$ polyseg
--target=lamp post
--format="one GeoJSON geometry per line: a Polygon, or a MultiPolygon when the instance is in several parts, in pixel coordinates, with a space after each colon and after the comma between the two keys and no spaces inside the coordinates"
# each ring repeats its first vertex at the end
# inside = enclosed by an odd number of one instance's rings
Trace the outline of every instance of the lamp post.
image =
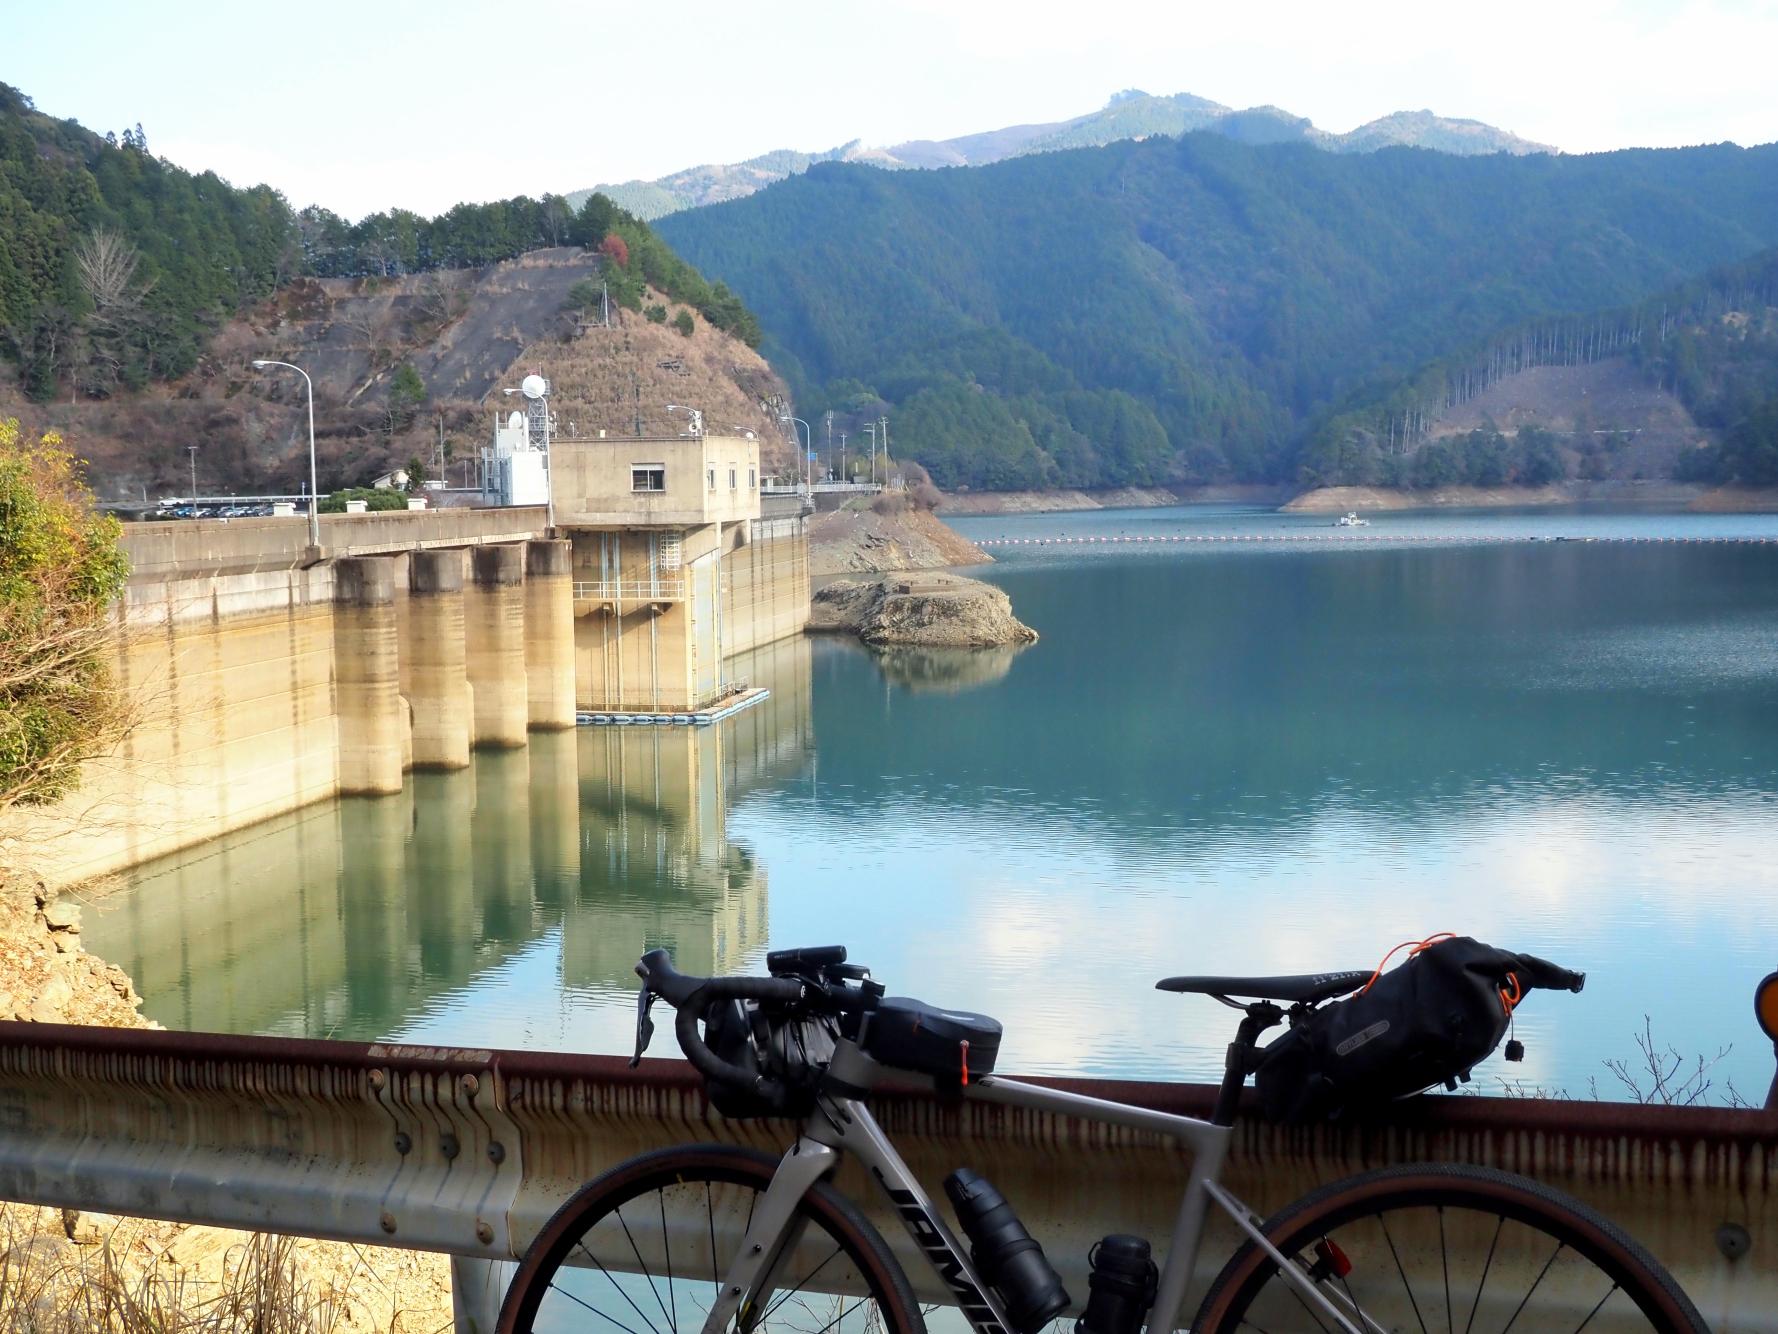
{"type": "Polygon", "coordinates": [[[803,441],[806,481],[809,497],[813,497],[812,460],[812,432],[807,422],[799,418],[787,415],[784,420],[802,426],[805,433],[803,441]]]}
{"type": "Polygon", "coordinates": [[[275,366],[294,370],[304,378],[307,391],[310,474],[308,515],[309,545],[318,550],[320,546],[318,516],[319,497],[318,492],[314,429],[313,392],[312,380],[306,371],[291,363],[269,359],[256,359],[251,363],[257,370],[275,366]]]}

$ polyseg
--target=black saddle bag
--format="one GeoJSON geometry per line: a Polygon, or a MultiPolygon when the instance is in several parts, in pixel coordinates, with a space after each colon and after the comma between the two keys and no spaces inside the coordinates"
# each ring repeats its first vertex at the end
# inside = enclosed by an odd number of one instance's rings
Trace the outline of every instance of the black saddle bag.
{"type": "Polygon", "coordinates": [[[1264,1116],[1272,1122],[1300,1124],[1352,1116],[1441,1084],[1451,1090],[1500,1044],[1520,996],[1534,987],[1579,991],[1585,978],[1541,959],[1498,949],[1468,937],[1452,937],[1421,948],[1400,966],[1375,978],[1366,991],[1292,1018],[1290,1030],[1264,1048],[1255,1071],[1255,1084],[1264,1116]]]}

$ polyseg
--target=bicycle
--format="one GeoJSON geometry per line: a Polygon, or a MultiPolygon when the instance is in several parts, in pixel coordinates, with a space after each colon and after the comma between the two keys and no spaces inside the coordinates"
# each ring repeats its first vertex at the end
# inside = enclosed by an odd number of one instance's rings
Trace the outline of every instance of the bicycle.
{"type": "Polygon", "coordinates": [[[1082,1118],[1172,1137],[1191,1150],[1191,1165],[1162,1265],[1139,1239],[1108,1236],[1096,1249],[1082,1334],[1312,1330],[1367,1334],[1399,1330],[1708,1330],[1673,1278],[1638,1243],[1588,1207],[1530,1180],[1490,1169],[1436,1164],[1369,1171],[1317,1189],[1263,1222],[1218,1181],[1259,1034],[1367,983],[1365,971],[1262,978],[1174,978],[1161,986],[1211,996],[1243,1012],[1211,1120],[1203,1121],[1020,1082],[992,1074],[1001,1028],[994,1020],[890,996],[838,947],[771,953],[766,978],[681,976],[661,949],[642,956],[635,1061],[649,1045],[656,998],[674,1007],[676,1038],[724,1115],[797,1117],[801,1132],[783,1157],[717,1144],[687,1145],[642,1155],[613,1168],[572,1196],[542,1229],[516,1271],[499,1317],[502,1334],[588,1329],[643,1334],[697,1328],[708,1334],[790,1328],[805,1334],[841,1334],[856,1329],[923,1334],[928,1313],[879,1232],[828,1180],[844,1153],[854,1154],[881,1187],[963,1318],[979,1334],[1030,1334],[1077,1306],[1003,1199],[969,1173],[945,1183],[971,1244],[959,1240],[869,1112],[870,1093],[888,1073],[923,1075],[947,1095],[1082,1118]],[[1209,1287],[1190,1326],[1180,1323],[1207,1216],[1213,1207],[1228,1215],[1244,1239],[1209,1287]]]}

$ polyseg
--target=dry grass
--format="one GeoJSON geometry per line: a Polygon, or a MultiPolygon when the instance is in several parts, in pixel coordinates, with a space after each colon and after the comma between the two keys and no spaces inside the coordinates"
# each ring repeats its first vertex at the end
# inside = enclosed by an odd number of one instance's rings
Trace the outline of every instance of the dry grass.
{"type": "Polygon", "coordinates": [[[450,1323],[448,1293],[428,1291],[409,1312],[364,1248],[331,1246],[271,1235],[212,1234],[228,1243],[193,1259],[181,1244],[194,1236],[176,1225],[110,1218],[96,1235],[87,1221],[86,1245],[75,1246],[57,1225],[58,1211],[0,1204],[0,1329],[12,1334],[370,1334],[433,1334],[450,1323]]]}
{"type": "Polygon", "coordinates": [[[254,1236],[224,1264],[219,1281],[204,1282],[176,1265],[143,1262],[122,1239],[107,1238],[95,1247],[79,1248],[51,1234],[18,1235],[9,1230],[0,1264],[0,1327],[18,1334],[196,1334],[332,1334],[339,1326],[339,1303],[302,1275],[294,1259],[294,1243],[288,1238],[254,1236]]]}

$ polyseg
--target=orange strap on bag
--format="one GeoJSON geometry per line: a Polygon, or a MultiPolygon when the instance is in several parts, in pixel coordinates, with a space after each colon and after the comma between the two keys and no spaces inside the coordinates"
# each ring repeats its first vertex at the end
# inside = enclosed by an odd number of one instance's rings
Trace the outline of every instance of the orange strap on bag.
{"type": "Polygon", "coordinates": [[[1392,948],[1383,958],[1367,982],[1356,994],[1361,996],[1367,993],[1379,978],[1393,956],[1401,950],[1412,946],[1409,958],[1442,940],[1455,938],[1455,933],[1447,931],[1435,934],[1419,941],[1405,941],[1392,948]]]}

